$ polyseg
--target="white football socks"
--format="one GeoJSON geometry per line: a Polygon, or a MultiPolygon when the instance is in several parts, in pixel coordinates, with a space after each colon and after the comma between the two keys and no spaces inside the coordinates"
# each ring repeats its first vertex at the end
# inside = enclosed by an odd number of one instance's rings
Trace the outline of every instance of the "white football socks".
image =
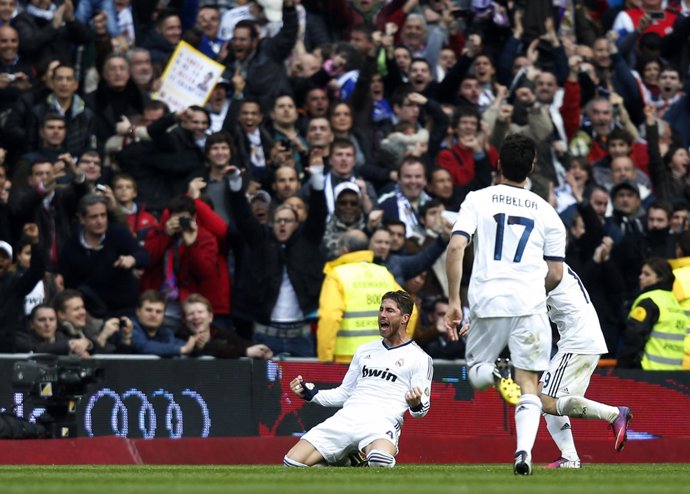
{"type": "Polygon", "coordinates": [[[390,468],[394,467],[396,462],[394,456],[384,451],[376,449],[372,449],[367,455],[368,465],[370,467],[377,467],[390,468]]]}
{"type": "Polygon", "coordinates": [[[590,400],[580,396],[568,396],[559,398],[556,403],[557,414],[575,418],[598,419],[605,420],[610,423],[616,419],[619,413],[618,408],[590,400]]]}
{"type": "Polygon", "coordinates": [[[542,410],[542,403],[538,396],[531,394],[523,394],[520,398],[520,400],[515,409],[515,418],[517,441],[517,447],[516,451],[526,451],[531,462],[531,451],[534,445],[539,426],[542,410]]]}
{"type": "Polygon", "coordinates": [[[577,461],[579,458],[576,450],[572,433],[570,421],[567,416],[557,416],[546,414],[544,414],[548,430],[555,443],[561,452],[561,457],[571,461],[577,461]]]}
{"type": "Polygon", "coordinates": [[[309,466],[307,465],[292,459],[287,456],[284,456],[284,458],[283,462],[285,467],[300,467],[304,468],[309,466]]]}

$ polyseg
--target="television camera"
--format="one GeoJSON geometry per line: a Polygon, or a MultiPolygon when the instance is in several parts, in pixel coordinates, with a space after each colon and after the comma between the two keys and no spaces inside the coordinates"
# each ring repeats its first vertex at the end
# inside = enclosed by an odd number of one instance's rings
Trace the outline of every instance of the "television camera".
{"type": "MultiPolygon", "coordinates": [[[[26,394],[25,400],[35,408],[42,408],[46,411],[37,418],[36,429],[31,431],[32,435],[24,437],[45,437],[58,438],[77,437],[76,410],[77,404],[86,392],[88,385],[101,380],[103,376],[103,369],[93,362],[77,358],[49,355],[36,355],[25,361],[14,362],[13,371],[13,388],[26,394]]],[[[21,422],[27,421],[6,413],[2,416],[5,421],[9,421],[13,418],[21,422]]],[[[15,428],[20,425],[30,428],[25,424],[15,424],[15,428]]]]}

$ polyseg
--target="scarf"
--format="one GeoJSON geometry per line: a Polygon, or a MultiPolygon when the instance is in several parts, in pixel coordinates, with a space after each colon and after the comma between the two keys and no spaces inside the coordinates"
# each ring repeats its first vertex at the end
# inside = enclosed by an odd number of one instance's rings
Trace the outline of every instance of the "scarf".
{"type": "Polygon", "coordinates": [[[43,19],[47,21],[52,21],[54,17],[56,9],[56,5],[51,3],[50,7],[46,10],[38,8],[31,4],[27,4],[26,11],[29,15],[43,19]]]}

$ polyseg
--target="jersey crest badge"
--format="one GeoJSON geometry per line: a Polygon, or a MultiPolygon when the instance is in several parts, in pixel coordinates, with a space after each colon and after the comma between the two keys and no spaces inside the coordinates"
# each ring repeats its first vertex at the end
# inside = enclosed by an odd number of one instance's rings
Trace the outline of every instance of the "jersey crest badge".
{"type": "Polygon", "coordinates": [[[402,367],[404,364],[404,359],[400,359],[394,363],[398,367],[402,367]]]}

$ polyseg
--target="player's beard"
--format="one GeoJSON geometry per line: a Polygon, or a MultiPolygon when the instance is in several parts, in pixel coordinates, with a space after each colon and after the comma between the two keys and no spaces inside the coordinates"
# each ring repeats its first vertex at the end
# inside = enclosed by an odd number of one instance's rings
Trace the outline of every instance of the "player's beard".
{"type": "Polygon", "coordinates": [[[379,326],[379,332],[381,337],[386,338],[391,338],[398,331],[399,327],[399,323],[397,324],[389,320],[388,322],[388,326],[387,327],[383,327],[379,326]]]}

